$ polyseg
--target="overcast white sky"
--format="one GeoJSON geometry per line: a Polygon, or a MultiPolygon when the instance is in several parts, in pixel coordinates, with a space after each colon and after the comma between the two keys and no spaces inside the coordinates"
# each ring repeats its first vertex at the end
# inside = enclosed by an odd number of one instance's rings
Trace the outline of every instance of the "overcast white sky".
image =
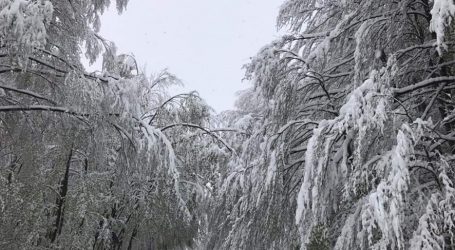
{"type": "Polygon", "coordinates": [[[218,112],[227,109],[232,109],[236,98],[235,93],[239,90],[248,87],[248,82],[242,82],[244,72],[241,67],[263,46],[277,37],[275,22],[279,7],[283,0],[132,0],[123,14],[119,16],[112,6],[110,11],[104,14],[102,20],[101,35],[117,44],[120,53],[133,53],[141,66],[146,66],[148,74],[167,68],[185,82],[185,88],[182,92],[195,90],[218,112]]]}

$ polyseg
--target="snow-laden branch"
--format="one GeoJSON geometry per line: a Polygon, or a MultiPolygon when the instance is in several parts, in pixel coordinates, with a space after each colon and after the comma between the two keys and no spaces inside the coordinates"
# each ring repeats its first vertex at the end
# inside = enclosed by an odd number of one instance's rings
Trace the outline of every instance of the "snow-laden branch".
{"type": "MultiPolygon", "coordinates": [[[[8,105],[6,106],[0,106],[0,112],[6,112],[27,111],[47,111],[52,112],[63,113],[72,115],[80,117],[88,117],[94,114],[84,113],[78,112],[66,107],[51,106],[45,105],[8,105]]],[[[113,116],[120,116],[120,114],[116,113],[109,113],[106,115],[113,116]]]]}
{"type": "Polygon", "coordinates": [[[198,125],[189,123],[174,123],[176,124],[171,124],[160,129],[163,131],[168,130],[168,129],[181,126],[195,128],[201,130],[205,132],[216,139],[218,141],[222,143],[229,151],[235,155],[237,155],[236,151],[226,142],[212,131],[208,129],[198,125]]]}
{"type": "Polygon", "coordinates": [[[299,40],[312,39],[321,38],[329,36],[330,32],[331,31],[322,31],[324,32],[312,33],[296,35],[289,35],[284,37],[284,40],[299,40]]]}
{"type": "MultiPolygon", "coordinates": [[[[155,108],[156,111],[155,112],[153,115],[149,114],[150,115],[145,115],[141,118],[144,119],[151,117],[149,122],[149,126],[151,124],[159,113],[161,109],[165,107],[165,106],[173,101],[178,98],[199,97],[197,98],[201,98],[197,95],[197,92],[195,91],[191,91],[193,92],[179,94],[171,97],[162,103],[162,104],[155,108]]],[[[154,86],[150,87],[153,88],[154,86]]]]}
{"type": "Polygon", "coordinates": [[[392,92],[396,95],[405,94],[421,88],[423,88],[433,84],[437,84],[443,82],[454,82],[455,80],[455,76],[441,76],[443,77],[439,77],[427,79],[412,85],[407,86],[402,88],[396,88],[392,89],[392,92]]]}
{"type": "Polygon", "coordinates": [[[137,150],[137,148],[135,144],[133,139],[133,135],[132,135],[126,131],[126,129],[117,124],[112,122],[112,126],[114,126],[119,133],[127,138],[135,150],[137,150]]]}
{"type": "Polygon", "coordinates": [[[10,105],[6,106],[0,106],[0,112],[4,112],[25,111],[49,111],[62,113],[66,113],[79,116],[87,116],[88,114],[79,113],[71,110],[69,108],[63,107],[58,107],[43,105],[23,105],[25,106],[19,105],[10,105]]]}
{"type": "Polygon", "coordinates": [[[288,123],[281,127],[277,133],[277,134],[281,134],[286,130],[290,128],[292,126],[296,124],[310,125],[308,124],[316,125],[316,126],[320,124],[317,122],[306,119],[303,120],[293,120],[288,122],[288,123]]]}
{"type": "MultiPolygon", "coordinates": [[[[38,64],[46,67],[56,72],[60,73],[64,75],[68,74],[71,71],[76,71],[74,70],[80,71],[81,75],[86,78],[97,81],[100,81],[104,83],[110,82],[109,81],[107,77],[103,77],[97,76],[93,74],[88,73],[82,70],[78,69],[66,62],[65,62],[70,69],[70,70],[63,69],[55,66],[48,62],[41,59],[39,59],[35,57],[28,57],[28,59],[38,64]]],[[[4,70],[0,70],[0,74],[3,73],[7,73],[13,71],[21,72],[20,71],[24,70],[20,68],[15,68],[8,65],[2,65],[9,68],[4,70]]],[[[119,80],[119,78],[114,76],[109,75],[108,77],[113,79],[115,80],[119,80]]],[[[43,51],[43,53],[49,54],[51,52],[43,51]]],[[[59,60],[64,60],[60,58],[59,58],[59,60]]],[[[25,70],[29,72],[29,69],[25,70]]],[[[57,75],[61,77],[63,76],[61,75],[57,75]]],[[[56,56],[52,54],[52,56],[56,56]]],[[[44,72],[42,73],[46,73],[48,72],[44,72]]]]}
{"type": "Polygon", "coordinates": [[[13,87],[2,85],[0,85],[0,88],[11,91],[23,94],[34,97],[35,98],[44,100],[50,102],[50,103],[55,105],[56,103],[56,102],[46,97],[40,95],[31,91],[20,89],[15,88],[13,87]]]}
{"type": "Polygon", "coordinates": [[[210,130],[212,132],[230,132],[237,133],[249,136],[251,135],[250,133],[236,129],[228,128],[220,128],[216,129],[210,130]]]}

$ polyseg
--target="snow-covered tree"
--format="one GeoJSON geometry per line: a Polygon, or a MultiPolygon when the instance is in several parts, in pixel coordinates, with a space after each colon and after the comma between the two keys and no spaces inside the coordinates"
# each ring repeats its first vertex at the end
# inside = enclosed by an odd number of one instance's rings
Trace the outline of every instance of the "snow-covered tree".
{"type": "MultiPolygon", "coordinates": [[[[170,249],[194,245],[194,238],[201,233],[200,229],[205,221],[202,201],[210,198],[209,185],[216,180],[211,163],[229,157],[231,149],[210,126],[210,108],[194,93],[171,96],[166,92],[168,86],[181,83],[177,77],[165,70],[148,78],[138,67],[134,57],[127,55],[117,55],[115,45],[97,34],[100,27],[100,16],[110,4],[109,0],[66,1],[36,0],[0,0],[0,249],[142,249],[147,248],[170,249]],[[92,63],[102,54],[103,72],[87,73],[81,63],[82,52],[92,63]],[[192,150],[197,151],[197,158],[192,157],[192,150]]],[[[125,9],[127,1],[117,0],[116,5],[119,12],[125,9]]]]}
{"type": "MultiPolygon", "coordinates": [[[[351,0],[288,0],[282,5],[277,26],[288,33],[261,49],[246,67],[246,76],[254,85],[240,94],[236,110],[216,115],[195,92],[170,96],[165,88],[182,82],[166,70],[148,78],[131,55],[117,55],[114,43],[98,35],[100,16],[110,4],[110,0],[0,0],[0,249],[142,249],[146,248],[169,249],[189,248],[210,249],[450,249],[455,247],[455,171],[454,28],[455,3],[451,0],[401,0],[397,1],[351,0]],[[104,69],[100,72],[87,73],[81,63],[81,53],[93,62],[102,55],[104,69]]],[[[116,0],[118,12],[125,10],[127,1],[116,0]]]]}
{"type": "Polygon", "coordinates": [[[307,0],[288,0],[282,5],[277,26],[289,32],[263,48],[246,67],[247,76],[255,87],[243,95],[252,105],[240,105],[240,112],[253,123],[256,128],[241,145],[240,157],[231,161],[231,169],[224,179],[223,187],[219,192],[215,214],[225,213],[214,220],[210,249],[450,249],[454,247],[454,214],[452,196],[454,173],[454,73],[453,19],[455,6],[452,0],[361,1],[307,0]]]}

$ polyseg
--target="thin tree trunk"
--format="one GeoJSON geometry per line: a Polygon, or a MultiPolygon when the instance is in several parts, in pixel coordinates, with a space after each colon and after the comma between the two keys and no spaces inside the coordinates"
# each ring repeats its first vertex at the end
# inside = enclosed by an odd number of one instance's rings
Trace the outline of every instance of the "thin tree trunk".
{"type": "Polygon", "coordinates": [[[72,156],[73,150],[72,147],[69,153],[66,165],[64,177],[60,183],[59,196],[58,196],[56,201],[57,209],[57,217],[56,219],[54,228],[50,238],[52,243],[56,240],[57,236],[61,234],[61,231],[63,226],[64,208],[65,200],[67,193],[68,189],[69,175],[70,163],[72,156]]]}

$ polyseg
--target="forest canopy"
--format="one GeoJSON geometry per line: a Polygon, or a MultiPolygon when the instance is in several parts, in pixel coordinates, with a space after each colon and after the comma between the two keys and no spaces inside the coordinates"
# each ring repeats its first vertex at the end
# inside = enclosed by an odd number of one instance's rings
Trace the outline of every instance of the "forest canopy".
{"type": "Polygon", "coordinates": [[[450,249],[455,248],[455,86],[454,1],[450,0],[400,0],[396,1],[354,0],[286,0],[280,8],[276,26],[285,34],[264,46],[244,68],[250,88],[240,93],[235,109],[216,114],[196,92],[170,95],[168,87],[183,84],[177,76],[166,70],[148,76],[131,55],[117,53],[115,43],[99,35],[101,16],[112,3],[120,14],[127,6],[127,0],[67,0],[0,0],[0,249],[450,249]],[[88,73],[82,64],[83,56],[91,62],[102,59],[102,70],[88,73]]]}

